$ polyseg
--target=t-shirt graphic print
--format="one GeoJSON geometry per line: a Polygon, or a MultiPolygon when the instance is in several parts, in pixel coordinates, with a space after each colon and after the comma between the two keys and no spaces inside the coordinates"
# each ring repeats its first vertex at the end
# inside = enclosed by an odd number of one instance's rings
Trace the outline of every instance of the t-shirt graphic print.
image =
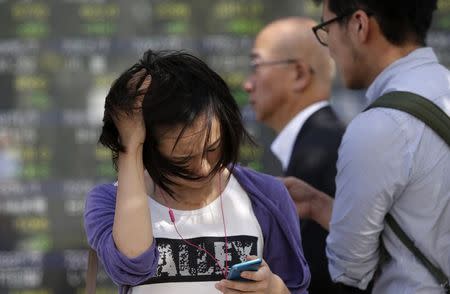
{"type": "MultiPolygon", "coordinates": [[[[224,237],[200,237],[187,240],[191,243],[205,249],[216,258],[220,266],[205,252],[187,244],[183,241],[179,239],[156,238],[156,241],[160,256],[156,275],[145,283],[146,284],[169,282],[219,281],[224,278],[221,267],[225,268],[225,258],[226,254],[224,237]]],[[[247,255],[257,255],[257,237],[241,235],[242,236],[232,236],[227,238],[228,250],[228,266],[230,267],[235,264],[245,261],[247,255]]]]}
{"type": "Polygon", "coordinates": [[[193,293],[198,294],[221,293],[213,286],[224,277],[223,273],[220,267],[225,268],[225,257],[227,252],[228,267],[246,260],[247,255],[255,255],[262,258],[264,242],[260,226],[254,214],[250,198],[232,175],[222,194],[222,201],[227,237],[227,250],[225,250],[225,236],[220,197],[203,208],[188,211],[174,210],[176,228],[184,239],[206,250],[217,260],[217,264],[207,253],[185,243],[177,233],[174,225],[170,220],[168,208],[149,198],[153,229],[156,245],[159,252],[159,259],[155,275],[139,286],[133,287],[130,292],[134,294],[158,294],[193,293]]]}

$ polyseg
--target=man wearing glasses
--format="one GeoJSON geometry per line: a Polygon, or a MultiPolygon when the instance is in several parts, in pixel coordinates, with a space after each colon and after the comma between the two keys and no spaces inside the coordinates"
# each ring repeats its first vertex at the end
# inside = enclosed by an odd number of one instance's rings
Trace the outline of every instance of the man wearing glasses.
{"type": "MultiPolygon", "coordinates": [[[[337,168],[335,199],[295,178],[285,178],[285,183],[296,203],[298,210],[303,217],[310,217],[329,230],[326,252],[329,260],[329,270],[333,280],[364,289],[374,277],[374,294],[420,293],[442,294],[446,285],[440,285],[428,269],[406,247],[386,224],[385,217],[389,212],[426,257],[449,278],[450,270],[450,150],[444,141],[421,121],[404,112],[386,108],[373,108],[358,115],[348,126],[340,147],[337,168]],[[391,258],[380,265],[380,251],[382,243],[391,258]]],[[[327,46],[338,67],[346,86],[352,89],[368,88],[366,94],[369,104],[385,93],[395,91],[407,91],[423,96],[432,101],[446,113],[450,115],[450,72],[439,64],[433,50],[425,45],[425,41],[437,0],[398,1],[388,0],[324,0],[323,5],[322,23],[312,28],[320,44],[327,46]]]]}
{"type": "MultiPolygon", "coordinates": [[[[331,195],[335,193],[335,183],[337,152],[344,130],[343,124],[339,120],[328,103],[334,74],[334,64],[325,48],[317,42],[311,29],[316,23],[311,19],[293,17],[278,20],[269,24],[257,35],[251,54],[251,72],[243,86],[249,95],[249,101],[256,114],[256,118],[276,132],[277,136],[270,148],[281,163],[284,175],[299,177],[315,187],[331,195]]],[[[309,265],[312,278],[309,289],[309,294],[338,293],[338,287],[331,282],[325,251],[327,231],[315,222],[301,219],[302,242],[304,253],[309,265]]]]}

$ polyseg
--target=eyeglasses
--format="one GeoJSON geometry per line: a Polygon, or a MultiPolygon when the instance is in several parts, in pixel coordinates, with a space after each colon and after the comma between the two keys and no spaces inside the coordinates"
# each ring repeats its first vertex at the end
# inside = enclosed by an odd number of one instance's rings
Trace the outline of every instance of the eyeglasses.
{"type": "Polygon", "coordinates": [[[252,61],[250,64],[250,69],[252,73],[255,73],[259,67],[268,66],[272,66],[276,65],[285,64],[297,63],[299,61],[296,59],[281,59],[283,60],[267,61],[252,61]]]}
{"type": "Polygon", "coordinates": [[[313,27],[312,29],[318,41],[324,46],[328,46],[328,33],[329,31],[327,27],[330,24],[334,22],[339,21],[348,16],[354,13],[357,10],[352,10],[337,16],[327,21],[321,23],[313,27]]]}
{"type": "MultiPolygon", "coordinates": [[[[313,27],[312,29],[318,41],[324,46],[328,46],[328,33],[329,31],[327,27],[330,24],[334,22],[339,21],[348,16],[353,14],[354,13],[360,9],[354,9],[342,14],[335,17],[327,21],[321,23],[313,27]]],[[[373,12],[371,12],[363,10],[369,17],[373,15],[373,12]]]]}

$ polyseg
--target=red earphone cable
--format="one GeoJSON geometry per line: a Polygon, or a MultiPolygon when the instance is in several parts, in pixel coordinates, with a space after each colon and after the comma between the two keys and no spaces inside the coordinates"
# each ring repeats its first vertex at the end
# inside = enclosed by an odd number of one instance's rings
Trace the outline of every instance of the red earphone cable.
{"type": "Polygon", "coordinates": [[[221,177],[219,180],[220,201],[221,203],[221,209],[223,224],[224,230],[225,248],[225,279],[227,278],[228,272],[228,242],[227,237],[226,224],[224,214],[223,203],[222,199],[221,182],[221,177]]]}
{"type": "Polygon", "coordinates": [[[221,210],[224,229],[225,247],[225,268],[222,267],[217,259],[209,252],[205,249],[189,241],[185,240],[178,230],[177,226],[176,225],[176,221],[175,216],[172,209],[170,207],[169,209],[169,213],[170,219],[178,235],[181,239],[183,241],[187,244],[201,251],[205,252],[208,256],[212,258],[219,267],[225,279],[227,278],[228,270],[228,243],[227,236],[225,219],[224,214],[223,203],[222,199],[221,178],[219,175],[219,190],[220,194],[219,194],[221,205],[221,210]]]}

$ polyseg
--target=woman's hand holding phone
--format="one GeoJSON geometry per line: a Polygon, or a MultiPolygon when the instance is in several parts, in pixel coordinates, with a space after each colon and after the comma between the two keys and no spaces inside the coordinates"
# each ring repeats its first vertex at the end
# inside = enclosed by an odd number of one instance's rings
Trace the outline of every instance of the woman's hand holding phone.
{"type": "MultiPolygon", "coordinates": [[[[265,294],[272,293],[270,294],[281,293],[290,293],[284,284],[284,282],[276,275],[272,273],[267,263],[263,259],[260,266],[257,271],[245,271],[241,272],[240,277],[246,280],[243,281],[237,280],[222,280],[214,286],[221,292],[226,294],[243,293],[256,293],[265,294]]],[[[258,258],[255,256],[250,256],[246,259],[251,260],[255,260],[258,258]]]]}

